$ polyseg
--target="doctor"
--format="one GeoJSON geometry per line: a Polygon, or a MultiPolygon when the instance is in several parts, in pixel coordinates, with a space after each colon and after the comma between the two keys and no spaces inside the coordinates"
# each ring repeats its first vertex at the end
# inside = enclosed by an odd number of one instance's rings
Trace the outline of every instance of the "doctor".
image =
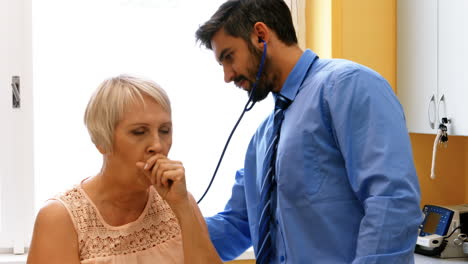
{"type": "Polygon", "coordinates": [[[420,192],[402,107],[387,81],[375,71],[351,61],[334,59],[321,59],[312,51],[299,48],[289,9],[283,0],[230,0],[221,5],[212,17],[197,30],[196,39],[213,52],[217,61],[224,68],[224,79],[247,91],[255,101],[262,101],[271,91],[278,107],[258,128],[253,136],[246,152],[244,168],[237,171],[231,197],[224,211],[206,219],[212,241],[223,260],[231,260],[253,245],[258,263],[413,263],[413,250],[422,218],[419,206],[420,192]],[[264,50],[266,58],[263,70],[258,70],[264,50]],[[260,71],[260,79],[255,80],[260,71]]]}

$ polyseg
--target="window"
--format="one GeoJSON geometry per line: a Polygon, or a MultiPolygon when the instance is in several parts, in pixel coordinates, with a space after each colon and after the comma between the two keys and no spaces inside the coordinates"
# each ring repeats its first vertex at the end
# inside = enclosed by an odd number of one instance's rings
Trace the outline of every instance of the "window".
{"type": "MultiPolygon", "coordinates": [[[[201,197],[211,177],[226,140],[247,99],[246,93],[223,81],[222,68],[217,64],[211,51],[199,46],[195,41],[195,32],[199,25],[209,18],[224,0],[199,1],[187,0],[170,1],[142,0],[101,1],[89,0],[76,1],[68,0],[44,0],[33,2],[34,91],[35,187],[35,206],[39,209],[46,199],[87,177],[95,174],[101,169],[101,156],[92,144],[83,123],[83,114],[89,98],[96,87],[105,78],[122,73],[141,75],[155,80],[169,93],[173,106],[174,138],[170,158],[183,161],[186,168],[188,187],[196,199],[201,197]]],[[[268,98],[246,114],[229,147],[212,188],[201,204],[202,212],[207,216],[222,210],[229,197],[236,170],[242,167],[245,150],[250,139],[258,125],[272,109],[274,103],[268,98]]]]}
{"type": "Polygon", "coordinates": [[[31,72],[32,67],[31,56],[31,0],[19,0],[17,1],[0,1],[0,31],[1,35],[0,48],[0,116],[1,123],[0,136],[0,248],[0,253],[14,251],[20,253],[24,250],[28,235],[32,229],[34,211],[33,206],[33,176],[32,132],[33,128],[32,121],[31,72]],[[20,108],[14,108],[12,102],[12,89],[11,85],[13,76],[20,76],[20,108]]]}

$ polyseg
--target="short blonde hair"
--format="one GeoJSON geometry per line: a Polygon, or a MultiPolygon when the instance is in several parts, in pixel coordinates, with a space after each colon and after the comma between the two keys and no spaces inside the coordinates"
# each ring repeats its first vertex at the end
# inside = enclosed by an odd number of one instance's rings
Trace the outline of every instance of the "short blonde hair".
{"type": "Polygon", "coordinates": [[[92,142],[98,147],[107,152],[112,151],[114,130],[116,126],[121,119],[128,105],[140,101],[144,104],[143,96],[146,95],[152,98],[166,111],[170,114],[171,110],[170,101],[166,93],[158,84],[153,81],[129,75],[121,75],[107,79],[102,82],[98,87],[90,99],[85,112],[84,121],[90,135],[92,142]]]}

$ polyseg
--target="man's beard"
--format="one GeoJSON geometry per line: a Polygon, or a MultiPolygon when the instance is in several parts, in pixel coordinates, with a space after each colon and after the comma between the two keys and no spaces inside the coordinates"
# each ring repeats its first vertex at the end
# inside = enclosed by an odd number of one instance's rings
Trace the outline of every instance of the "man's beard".
{"type": "Polygon", "coordinates": [[[258,81],[255,81],[260,65],[260,63],[263,52],[257,49],[254,45],[249,42],[248,44],[250,52],[252,56],[252,64],[250,64],[255,66],[250,68],[249,67],[248,72],[249,77],[253,79],[254,81],[251,81],[251,79],[246,79],[249,81],[251,89],[248,93],[249,97],[251,97],[253,102],[257,102],[262,100],[266,98],[271,91],[273,90],[274,86],[273,82],[269,79],[269,75],[267,71],[269,70],[269,64],[266,56],[265,59],[265,64],[263,68],[262,72],[258,81]],[[254,85],[256,86],[254,90],[254,85]]]}

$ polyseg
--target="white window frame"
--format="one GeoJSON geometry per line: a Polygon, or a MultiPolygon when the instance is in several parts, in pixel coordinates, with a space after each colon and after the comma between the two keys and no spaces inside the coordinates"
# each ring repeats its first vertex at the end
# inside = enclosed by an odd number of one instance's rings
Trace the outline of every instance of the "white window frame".
{"type": "Polygon", "coordinates": [[[0,198],[1,203],[0,210],[1,223],[0,230],[0,253],[23,253],[28,245],[32,228],[34,215],[33,200],[34,195],[33,182],[33,150],[32,95],[32,66],[31,15],[31,0],[0,0],[0,31],[2,38],[0,45],[0,92],[0,116],[3,124],[0,134],[0,142],[2,146],[0,152],[0,198]],[[12,95],[11,82],[12,76],[20,76],[20,87],[21,107],[14,109],[12,105],[12,95]]]}

